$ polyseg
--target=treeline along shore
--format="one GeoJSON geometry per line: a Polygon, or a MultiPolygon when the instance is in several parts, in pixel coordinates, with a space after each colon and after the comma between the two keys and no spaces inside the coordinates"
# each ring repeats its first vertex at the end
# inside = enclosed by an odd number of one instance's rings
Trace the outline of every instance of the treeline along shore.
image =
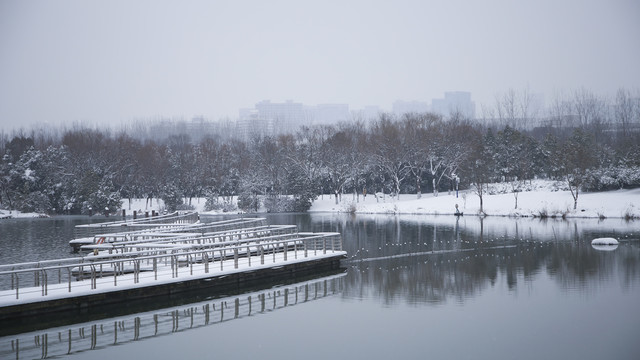
{"type": "Polygon", "coordinates": [[[116,213],[124,200],[133,198],[162,199],[167,210],[188,209],[190,198],[207,197],[206,209],[254,211],[261,207],[273,212],[306,211],[319,194],[332,194],[337,202],[343,194],[412,194],[433,193],[462,189],[472,190],[480,198],[480,213],[487,183],[504,183],[516,194],[532,179],[547,179],[565,182],[577,207],[582,192],[640,187],[640,100],[624,91],[612,102],[585,96],[557,103],[544,118],[533,118],[525,113],[507,112],[504,104],[497,106],[500,116],[475,120],[454,112],[446,117],[433,113],[381,114],[374,120],[358,120],[332,125],[303,126],[297,129],[275,133],[254,132],[242,137],[214,131],[196,136],[177,131],[165,137],[143,138],[133,128],[117,131],[105,128],[81,126],[52,130],[32,129],[0,134],[0,208],[51,214],[116,213]]]}

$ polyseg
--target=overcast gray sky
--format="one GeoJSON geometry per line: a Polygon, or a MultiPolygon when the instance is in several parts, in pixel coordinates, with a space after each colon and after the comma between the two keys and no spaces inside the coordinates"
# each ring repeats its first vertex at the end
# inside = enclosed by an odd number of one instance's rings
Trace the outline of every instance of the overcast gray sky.
{"type": "Polygon", "coordinates": [[[494,94],[526,87],[549,98],[558,91],[584,87],[600,94],[614,94],[618,87],[640,88],[640,0],[434,1],[119,1],[44,1],[0,0],[0,124],[6,129],[38,123],[107,122],[119,123],[135,118],[204,116],[213,120],[225,115],[235,119],[239,107],[249,107],[261,100],[283,101],[289,98],[310,105],[321,103],[347,103],[354,109],[376,104],[388,110],[396,99],[429,101],[451,90],[471,91],[476,104],[493,102],[494,94]]]}

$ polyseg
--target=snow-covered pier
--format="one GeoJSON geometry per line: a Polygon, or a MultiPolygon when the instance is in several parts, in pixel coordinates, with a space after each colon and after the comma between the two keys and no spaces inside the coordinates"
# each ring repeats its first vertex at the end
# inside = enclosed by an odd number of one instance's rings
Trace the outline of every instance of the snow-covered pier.
{"type": "Polygon", "coordinates": [[[167,295],[182,291],[204,288],[225,289],[252,285],[270,279],[279,279],[311,274],[319,271],[339,268],[340,262],[347,254],[343,250],[340,233],[300,233],[295,226],[270,226],[262,224],[264,219],[238,219],[240,220],[205,224],[186,225],[180,228],[150,230],[127,233],[96,234],[93,239],[105,239],[99,243],[86,244],[84,248],[95,252],[81,257],[0,266],[0,319],[34,315],[52,311],[86,309],[92,306],[117,303],[121,301],[167,295]]]}
{"type": "Polygon", "coordinates": [[[93,242],[93,238],[97,235],[102,235],[116,233],[140,231],[148,230],[152,229],[162,231],[181,228],[187,225],[199,223],[199,214],[195,212],[180,213],[176,212],[170,214],[108,222],[77,225],[75,228],[75,239],[70,241],[70,245],[77,251],[81,245],[93,242]]]}

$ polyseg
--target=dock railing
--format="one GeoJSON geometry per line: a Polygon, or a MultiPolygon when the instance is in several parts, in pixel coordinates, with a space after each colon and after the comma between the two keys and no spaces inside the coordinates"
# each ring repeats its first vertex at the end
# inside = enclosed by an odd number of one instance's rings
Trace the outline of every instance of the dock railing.
{"type": "Polygon", "coordinates": [[[249,270],[271,264],[284,264],[294,260],[324,257],[328,253],[342,252],[342,241],[339,233],[294,233],[242,239],[204,244],[163,244],[139,244],[130,246],[137,251],[126,251],[113,258],[99,256],[46,261],[0,266],[0,284],[11,283],[10,290],[3,287],[0,293],[0,307],[19,299],[27,299],[35,301],[52,297],[63,297],[101,292],[115,291],[129,287],[141,286],[141,282],[150,286],[159,281],[168,282],[186,281],[190,278],[205,278],[236,271],[249,270]]]}
{"type": "Polygon", "coordinates": [[[89,237],[101,233],[106,233],[121,232],[129,227],[148,228],[160,227],[163,225],[174,225],[195,224],[199,219],[199,214],[195,212],[180,213],[177,212],[170,214],[127,220],[88,224],[76,225],[75,230],[75,238],[89,237]]]}
{"type": "Polygon", "coordinates": [[[294,225],[270,225],[251,228],[243,228],[230,231],[223,231],[200,234],[196,233],[156,233],[146,232],[131,234],[96,235],[92,244],[84,245],[80,249],[87,250],[107,250],[111,252],[129,248],[147,243],[162,244],[172,243],[173,244],[210,244],[250,238],[258,238],[266,236],[297,233],[297,227],[294,225]]]}
{"type": "Polygon", "coordinates": [[[134,238],[138,236],[149,236],[150,233],[158,234],[159,237],[167,233],[204,233],[228,231],[249,227],[262,226],[266,226],[266,219],[262,218],[241,218],[239,219],[224,220],[207,223],[193,224],[129,224],[125,226],[97,227],[99,229],[104,230],[99,232],[93,228],[88,228],[81,231],[78,231],[80,224],[76,228],[76,239],[70,241],[70,245],[77,251],[82,246],[91,243],[96,243],[98,239],[107,240],[112,240],[115,238],[120,238],[126,241],[134,238]],[[82,234],[86,236],[78,237],[78,234],[82,234]]]}

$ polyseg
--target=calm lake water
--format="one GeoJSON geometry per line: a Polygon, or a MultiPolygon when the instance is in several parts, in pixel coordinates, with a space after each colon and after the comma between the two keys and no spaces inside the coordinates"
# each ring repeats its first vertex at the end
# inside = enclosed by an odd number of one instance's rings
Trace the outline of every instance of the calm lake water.
{"type": "MultiPolygon", "coordinates": [[[[343,247],[349,253],[343,271],[261,289],[249,289],[241,294],[197,294],[179,299],[150,301],[145,308],[107,310],[99,319],[76,319],[72,325],[51,324],[51,328],[0,337],[0,359],[62,358],[93,359],[135,358],[321,359],[640,359],[640,221],[609,220],[551,220],[461,217],[311,214],[267,215],[270,224],[296,224],[301,231],[337,231],[343,234],[343,247]],[[592,248],[591,239],[608,236],[622,240],[615,250],[605,251],[592,248]]],[[[48,219],[0,220],[0,264],[76,256],[68,245],[74,225],[102,219],[82,217],[63,217],[48,219]]],[[[0,324],[3,329],[13,324],[0,324]]]]}

